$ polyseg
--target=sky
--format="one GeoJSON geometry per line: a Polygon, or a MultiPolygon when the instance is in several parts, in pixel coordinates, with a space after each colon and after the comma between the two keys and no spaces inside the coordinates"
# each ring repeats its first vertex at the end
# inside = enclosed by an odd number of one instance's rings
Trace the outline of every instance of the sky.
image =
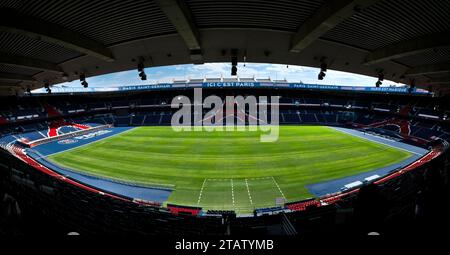
{"type": "MultiPolygon", "coordinates": [[[[199,65],[189,64],[146,68],[147,80],[141,82],[137,70],[126,71],[86,78],[90,88],[107,88],[130,85],[139,85],[161,83],[170,83],[174,80],[183,80],[191,78],[231,77],[230,73],[231,67],[231,63],[206,63],[199,65]]],[[[285,79],[289,82],[300,82],[311,84],[362,86],[374,86],[378,78],[344,72],[329,70],[326,73],[326,77],[322,80],[318,80],[317,76],[320,71],[319,68],[296,66],[289,66],[278,64],[246,63],[238,63],[238,76],[244,78],[254,77],[257,78],[272,78],[272,80],[281,80],[285,79]]],[[[67,87],[80,88],[81,86],[78,80],[54,85],[52,87],[67,87]]],[[[403,84],[396,83],[385,79],[382,86],[402,86],[403,84]]]]}

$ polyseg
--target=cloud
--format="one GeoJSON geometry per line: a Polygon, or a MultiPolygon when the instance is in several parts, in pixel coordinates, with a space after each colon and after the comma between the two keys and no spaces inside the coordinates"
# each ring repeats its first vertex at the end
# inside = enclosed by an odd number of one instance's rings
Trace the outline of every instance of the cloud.
{"type": "Polygon", "coordinates": [[[198,65],[193,65],[191,68],[191,74],[197,78],[206,77],[216,77],[225,76],[229,73],[231,68],[231,64],[225,63],[204,63],[206,64],[198,65]]]}

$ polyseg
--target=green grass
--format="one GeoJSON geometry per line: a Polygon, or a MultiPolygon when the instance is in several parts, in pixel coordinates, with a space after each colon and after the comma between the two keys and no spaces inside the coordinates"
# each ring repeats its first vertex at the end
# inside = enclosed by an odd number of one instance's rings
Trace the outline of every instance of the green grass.
{"type": "Polygon", "coordinates": [[[167,185],[174,185],[175,188],[167,202],[184,205],[201,206],[207,209],[229,209],[244,213],[256,208],[274,206],[276,198],[283,197],[288,201],[293,201],[313,197],[304,186],[324,181],[336,179],[384,167],[404,160],[412,155],[408,152],[342,133],[332,128],[320,126],[281,126],[279,141],[271,143],[260,143],[260,132],[233,131],[229,132],[175,132],[169,127],[142,127],[68,151],[50,156],[50,160],[58,164],[78,171],[100,176],[132,182],[167,185]]]}

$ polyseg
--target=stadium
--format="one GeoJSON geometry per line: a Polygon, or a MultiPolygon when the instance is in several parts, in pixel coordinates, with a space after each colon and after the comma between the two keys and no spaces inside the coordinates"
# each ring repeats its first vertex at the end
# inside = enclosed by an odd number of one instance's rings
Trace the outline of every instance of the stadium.
{"type": "Polygon", "coordinates": [[[320,236],[340,234],[362,236],[370,232],[392,237],[424,234],[431,230],[438,236],[448,235],[448,151],[450,136],[448,97],[449,41],[444,38],[449,28],[450,1],[406,1],[411,13],[397,7],[398,1],[219,1],[108,1],[100,6],[90,2],[73,2],[70,6],[44,1],[28,4],[17,1],[0,1],[0,52],[0,185],[2,220],[0,234],[11,235],[76,233],[83,235],[109,234],[130,235],[267,235],[320,236]],[[119,86],[105,90],[88,86],[89,77],[137,69],[136,79],[146,80],[151,74],[151,67],[190,63],[227,62],[231,62],[231,76],[178,79],[166,82],[119,86]],[[319,67],[318,80],[326,80],[328,68],[376,77],[378,82],[366,86],[326,85],[267,78],[238,76],[240,63],[246,61],[319,67]],[[69,80],[80,84],[77,89],[52,86],[69,80]],[[403,86],[383,86],[384,78],[407,84],[403,86]],[[400,18],[392,22],[381,15],[394,15],[400,18]],[[85,10],[87,15],[84,20],[75,18],[85,10]],[[127,17],[127,13],[136,13],[136,19],[127,17]]]}

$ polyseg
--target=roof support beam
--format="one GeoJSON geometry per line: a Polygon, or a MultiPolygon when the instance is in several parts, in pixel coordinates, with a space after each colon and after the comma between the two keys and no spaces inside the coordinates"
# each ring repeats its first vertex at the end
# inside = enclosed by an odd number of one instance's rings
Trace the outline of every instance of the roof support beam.
{"type": "Polygon", "coordinates": [[[161,9],[165,14],[170,21],[174,26],[179,34],[185,42],[188,48],[191,52],[191,56],[194,55],[198,58],[198,53],[201,48],[200,34],[194,22],[192,15],[184,2],[179,0],[156,0],[161,9]]]}
{"type": "Polygon", "coordinates": [[[436,64],[414,67],[405,72],[405,76],[416,76],[433,74],[437,74],[450,72],[450,63],[444,63],[440,64],[436,64]]]}
{"type": "Polygon", "coordinates": [[[4,80],[21,81],[35,81],[32,76],[23,75],[19,74],[10,73],[0,72],[0,80],[4,80]]]}
{"type": "Polygon", "coordinates": [[[293,35],[291,41],[291,46],[290,51],[296,53],[300,52],[320,37],[346,19],[353,15],[356,11],[360,11],[365,8],[379,1],[380,0],[343,0],[341,1],[326,1],[313,16],[308,19],[303,25],[301,25],[296,34],[293,35]]]}
{"type": "Polygon", "coordinates": [[[11,9],[2,8],[0,11],[0,31],[23,35],[38,40],[46,41],[46,42],[59,45],[65,48],[69,49],[107,61],[114,61],[113,53],[103,45],[78,33],[69,30],[52,23],[47,22],[28,16],[23,15],[11,9]]]}
{"type": "Polygon", "coordinates": [[[367,55],[366,59],[364,64],[369,65],[391,60],[412,55],[419,54],[427,50],[438,47],[446,46],[450,45],[450,38],[444,35],[450,33],[450,32],[445,32],[423,36],[415,39],[402,41],[382,48],[377,49],[367,55]]]}
{"type": "Polygon", "coordinates": [[[45,61],[37,59],[30,58],[22,56],[15,55],[3,53],[0,53],[0,64],[3,64],[18,67],[26,68],[36,70],[49,71],[51,72],[62,73],[63,71],[58,65],[45,61]]]}

